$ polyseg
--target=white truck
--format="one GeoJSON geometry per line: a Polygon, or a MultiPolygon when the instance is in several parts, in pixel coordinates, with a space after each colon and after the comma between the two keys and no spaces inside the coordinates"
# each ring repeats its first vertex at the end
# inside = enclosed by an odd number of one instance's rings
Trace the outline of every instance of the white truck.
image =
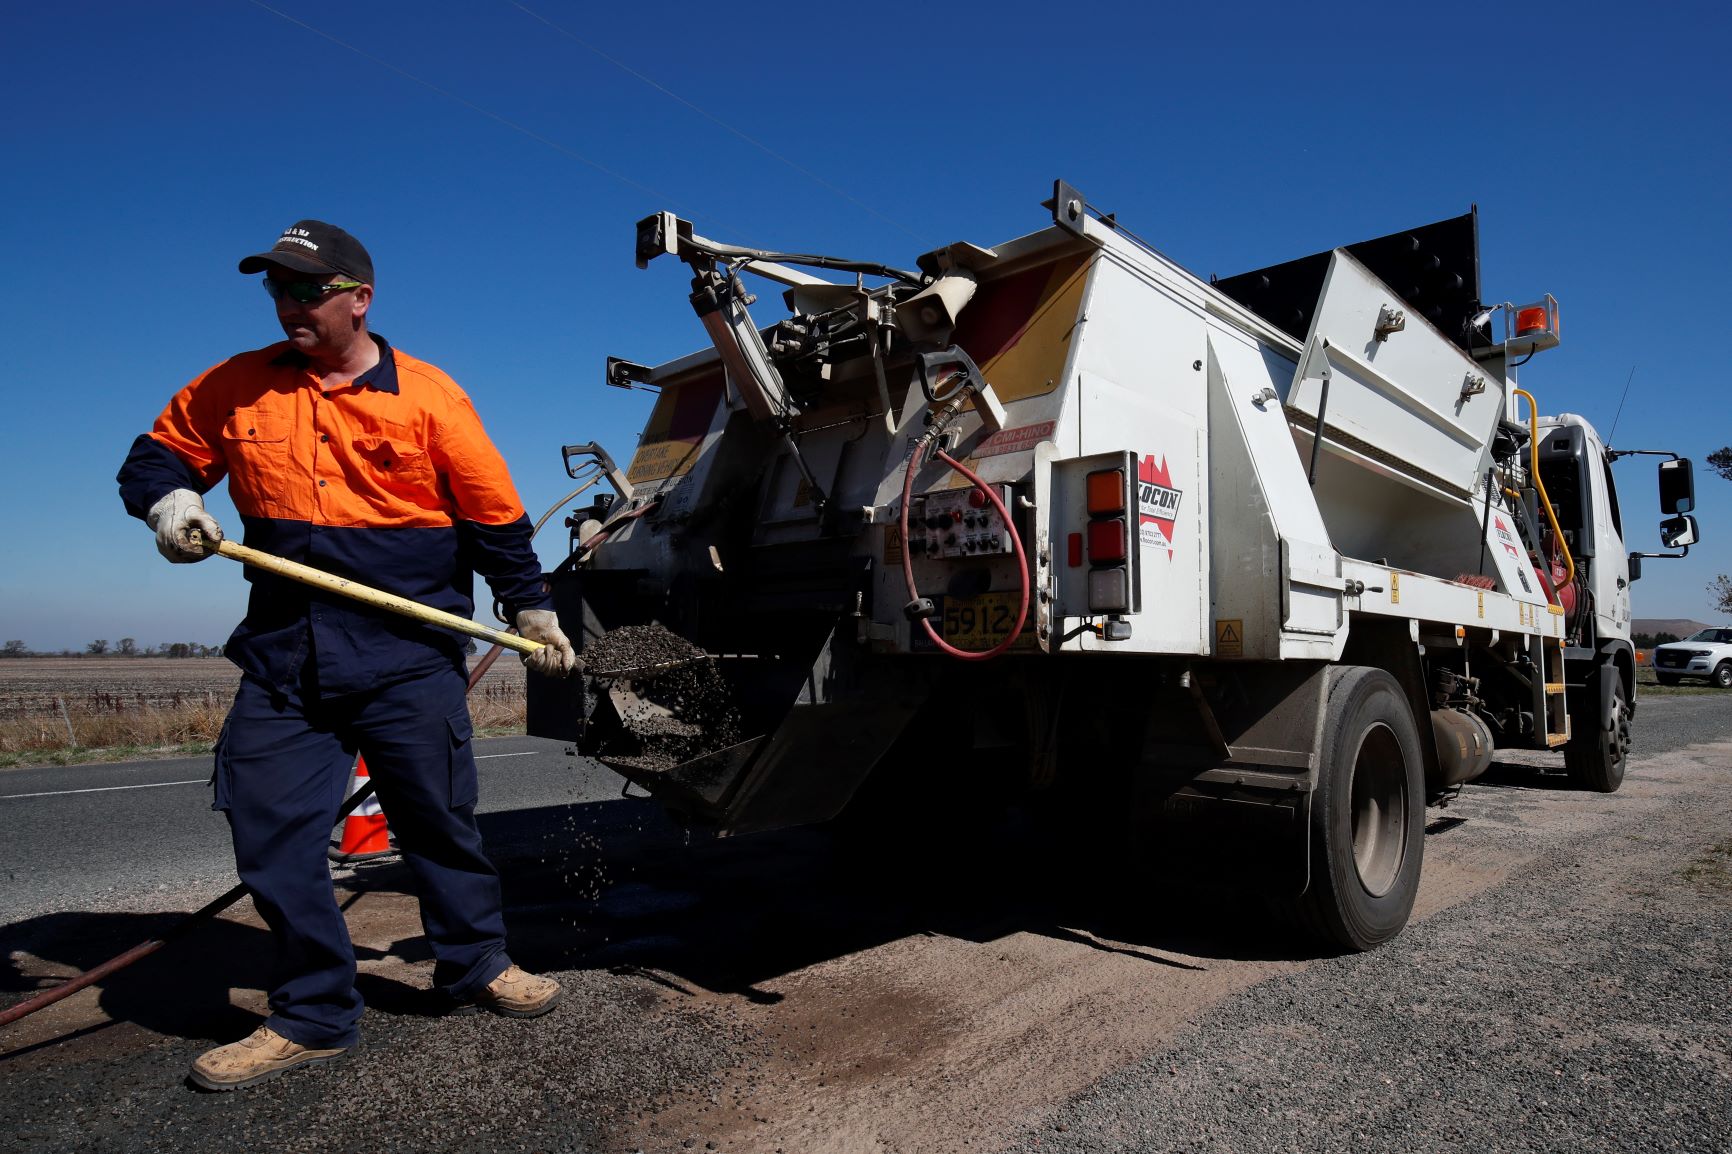
{"type": "Polygon", "coordinates": [[[1653,662],[1657,683],[1668,686],[1676,685],[1684,678],[1699,678],[1720,689],[1732,688],[1732,626],[1703,628],[1682,641],[1659,644],[1653,651],[1653,662]]]}
{"type": "MultiPolygon", "coordinates": [[[[564,686],[531,678],[530,732],[576,741],[689,822],[729,835],[834,818],[870,774],[893,775],[913,808],[943,789],[1048,791],[1109,836],[1123,831],[1192,877],[1238,877],[1291,904],[1325,940],[1366,950],[1401,932],[1420,876],[1426,808],[1486,769],[1496,746],[1558,751],[1581,786],[1609,793],[1622,782],[1635,700],[1629,585],[1649,554],[1627,554],[1608,447],[1579,415],[1541,416],[1515,368],[1559,339],[1556,301],[1488,306],[1481,300],[1475,213],[1221,280],[1201,281],[1059,183],[1047,228],[990,248],[959,242],[920,256],[914,269],[717,244],[668,213],[638,224],[638,266],[664,254],[685,262],[708,348],[654,368],[610,357],[608,384],[660,392],[634,455],[623,471],[595,444],[566,446],[567,470],[613,488],[571,516],[572,554],[551,576],[565,630],[608,665],[564,686]],[[680,657],[621,665],[605,639],[651,624],[678,636],[714,675],[707,683],[680,657]],[[787,317],[760,329],[746,275],[783,284],[787,317]]],[[[1685,551],[1696,538],[1690,461],[1661,453],[1662,542],[1685,551]]]]}

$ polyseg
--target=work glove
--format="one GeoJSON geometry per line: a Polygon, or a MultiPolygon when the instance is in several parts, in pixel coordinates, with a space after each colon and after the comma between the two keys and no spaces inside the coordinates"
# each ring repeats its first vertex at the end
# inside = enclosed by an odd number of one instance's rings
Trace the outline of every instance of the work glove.
{"type": "Polygon", "coordinates": [[[151,507],[147,515],[147,524],[155,531],[157,548],[172,563],[190,563],[202,560],[214,553],[223,536],[221,528],[205,509],[200,496],[191,490],[177,489],[170,492],[151,507]],[[195,544],[190,535],[196,528],[202,535],[202,543],[195,544]]]}
{"type": "Polygon", "coordinates": [[[515,615],[515,625],[520,635],[527,639],[542,642],[542,648],[531,654],[523,654],[523,662],[532,672],[549,677],[566,677],[579,668],[579,660],[569,640],[559,627],[557,614],[551,610],[523,609],[515,615]]]}

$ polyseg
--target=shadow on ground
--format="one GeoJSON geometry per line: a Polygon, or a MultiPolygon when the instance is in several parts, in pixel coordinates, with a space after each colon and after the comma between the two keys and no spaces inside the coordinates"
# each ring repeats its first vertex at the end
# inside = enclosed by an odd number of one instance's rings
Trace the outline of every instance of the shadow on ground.
{"type": "Polygon", "coordinates": [[[1564,769],[1560,759],[1556,765],[1536,766],[1507,761],[1494,760],[1483,775],[1475,780],[1475,785],[1521,788],[1560,792],[1570,792],[1578,789],[1564,769]]]}
{"type": "Polygon", "coordinates": [[[667,981],[764,999],[763,982],[805,967],[909,936],[936,934],[983,942],[1020,932],[1045,934],[1173,967],[1188,964],[1164,953],[1244,960],[1314,956],[1315,950],[1275,923],[1262,899],[1202,889],[1197,878],[1134,865],[1104,837],[1097,844],[1022,810],[873,828],[845,824],[730,839],[708,839],[676,829],[650,802],[620,800],[484,817],[484,834],[504,874],[514,958],[533,969],[618,968],[657,972],[667,981]]]}
{"type": "MultiPolygon", "coordinates": [[[[231,986],[263,986],[270,966],[268,937],[262,930],[220,918],[98,983],[99,1005],[112,1022],[131,1022],[160,1034],[189,1038],[227,1040],[251,1032],[259,1017],[230,1004],[231,986]]],[[[175,913],[108,913],[62,912],[39,916],[0,929],[0,989],[8,1006],[59,983],[30,974],[22,954],[83,972],[148,939],[158,938],[186,915],[175,913]]],[[[36,1046],[7,1047],[5,1058],[21,1056],[36,1046]]],[[[98,1025],[77,1032],[82,1035],[104,1028],[98,1025]]]]}
{"type": "MultiPolygon", "coordinates": [[[[1126,866],[1124,856],[1052,831],[1028,813],[1012,810],[984,820],[920,821],[917,826],[834,826],[731,839],[711,839],[678,829],[649,801],[626,799],[483,814],[483,835],[503,877],[513,958],[531,970],[601,969],[642,973],[676,990],[695,987],[773,1001],[760,984],[803,967],[910,936],[935,934],[985,942],[1019,932],[1046,934],[1165,966],[1191,965],[1168,954],[1240,959],[1303,956],[1309,949],[1272,921],[1262,902],[1198,890],[1194,879],[1126,866]]],[[[246,1034],[259,1019],[229,1003],[231,988],[268,989],[271,965],[268,935],[254,926],[218,919],[99,984],[101,1009],[110,1017],[166,1036],[225,1040],[246,1034]]],[[[21,970],[20,953],[83,971],[166,929],[183,915],[64,912],[0,928],[0,994],[8,1005],[50,984],[21,970]]],[[[363,973],[357,981],[370,1008],[389,1015],[441,1013],[429,994],[380,975],[363,973]]],[[[372,892],[413,892],[405,867],[385,862],[339,874],[339,899],[372,892]]],[[[428,957],[423,939],[392,943],[387,952],[411,962],[428,957]]]]}

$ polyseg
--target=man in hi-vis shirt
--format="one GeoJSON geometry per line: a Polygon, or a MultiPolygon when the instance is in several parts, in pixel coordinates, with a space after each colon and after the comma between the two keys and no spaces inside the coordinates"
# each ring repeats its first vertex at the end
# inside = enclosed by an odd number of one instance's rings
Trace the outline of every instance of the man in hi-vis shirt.
{"type": "MultiPolygon", "coordinates": [[[[473,574],[483,576],[522,634],[546,646],[525,660],[534,673],[564,677],[576,667],[531,546],[532,529],[503,462],[464,392],[439,369],[408,356],[367,329],[375,275],[360,241],[330,224],[305,219],[286,230],[270,250],[241,260],[241,273],[260,273],[287,340],[218,363],[175,394],[149,433],[137,438],[117,478],[127,510],[154,528],[158,548],[171,562],[201,561],[223,536],[200,497],[226,476],[250,546],[466,617],[473,613],[473,574]]],[[[435,959],[434,984],[453,1001],[525,1018],[547,1012],[561,995],[557,982],[525,973],[507,957],[499,877],[484,852],[474,815],[477,781],[466,698],[465,642],[451,634],[248,567],[250,605],[224,651],[244,675],[215,753],[215,803],[231,823],[238,872],[273,936],[278,971],[267,1021],[249,1037],[201,1055],[189,1078],[206,1089],[233,1089],[342,1054],[356,1043],[361,1010],[354,954],[328,875],[327,844],[357,753],[362,754],[420,892],[423,924],[435,959]]]]}

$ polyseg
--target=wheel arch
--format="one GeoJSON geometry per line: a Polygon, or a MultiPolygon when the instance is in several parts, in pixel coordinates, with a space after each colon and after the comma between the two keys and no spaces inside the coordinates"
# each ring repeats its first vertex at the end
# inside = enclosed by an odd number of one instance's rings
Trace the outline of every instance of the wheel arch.
{"type": "Polygon", "coordinates": [[[1603,643],[1601,648],[1602,660],[1614,666],[1623,682],[1626,700],[1633,705],[1635,701],[1636,669],[1635,651],[1632,642],[1626,639],[1618,639],[1603,643]]]}
{"type": "Polygon", "coordinates": [[[1419,649],[1405,621],[1390,619],[1359,619],[1354,621],[1340,664],[1372,666],[1389,672],[1401,687],[1413,716],[1421,751],[1428,801],[1443,791],[1443,774],[1419,649]]]}
{"type": "Polygon", "coordinates": [[[1635,656],[1633,644],[1626,639],[1610,639],[1602,642],[1599,648],[1593,678],[1589,681],[1590,691],[1598,694],[1597,700],[1600,718],[1609,717],[1612,699],[1611,684],[1604,679],[1603,672],[1608,669],[1615,672],[1622,689],[1627,709],[1633,713],[1636,703],[1635,656]]]}

